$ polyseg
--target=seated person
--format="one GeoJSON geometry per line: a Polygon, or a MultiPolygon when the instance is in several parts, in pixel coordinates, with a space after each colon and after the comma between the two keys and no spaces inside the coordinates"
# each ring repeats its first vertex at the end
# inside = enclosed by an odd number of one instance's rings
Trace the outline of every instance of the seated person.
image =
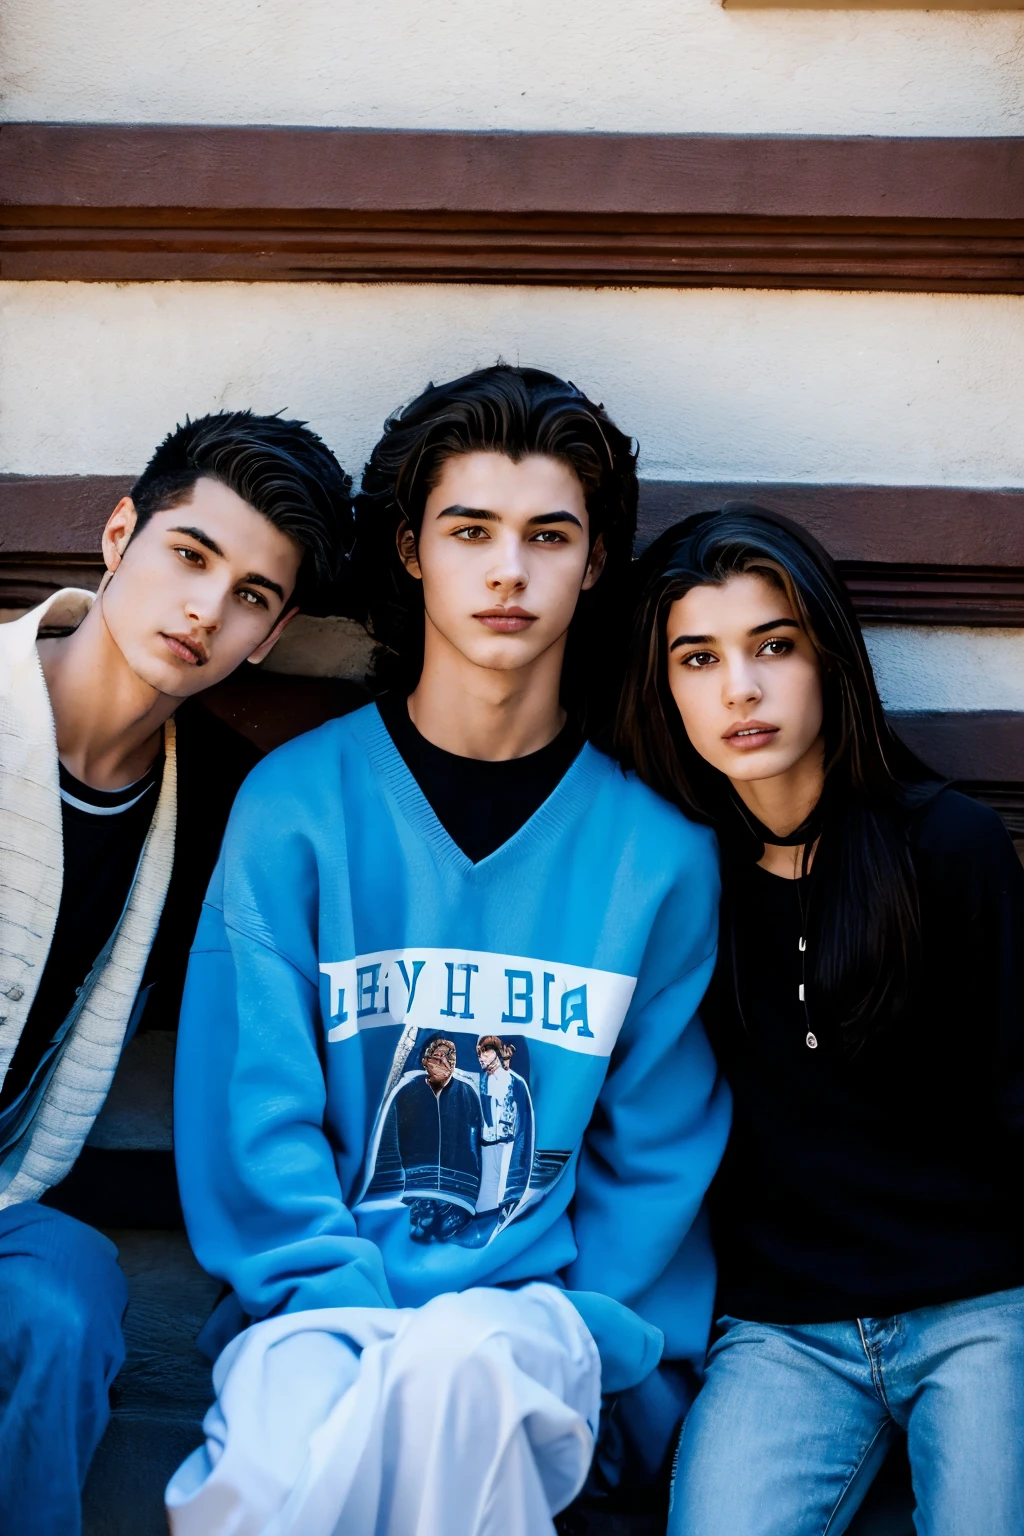
{"type": "Polygon", "coordinates": [[[904,1436],[916,1503],[913,1527],[932,1536],[1019,1536],[1024,1529],[1024,1447],[1018,1413],[1024,1390],[1024,1236],[1019,1183],[1024,1133],[1024,872],[997,813],[952,790],[910,754],[887,725],[850,597],[826,552],[792,522],[755,506],[733,503],[670,528],[641,558],[638,624],[621,719],[621,750],[650,783],[719,831],[724,889],[719,966],[702,1013],[735,1098],[735,1129],[709,1201],[719,1269],[716,1331],[702,1389],[681,1434],[669,1528],[671,1536],[835,1536],[848,1530],[890,1447],[904,1436]]]}
{"type": "MultiPolygon", "coordinates": [[[[714,839],[583,740],[612,678],[605,661],[635,528],[637,486],[633,445],[577,388],[538,370],[497,366],[425,392],[389,422],[367,468],[357,514],[356,577],[362,573],[386,691],[377,702],[271,753],[240,790],[194,946],[183,1006],[176,1081],[176,1143],[185,1220],[200,1262],[234,1289],[236,1320],[257,1319],[219,1355],[206,1442],[172,1478],[166,1499],[175,1536],[236,1532],[544,1536],[589,1473],[603,1394],[627,1393],[654,1377],[660,1360],[700,1368],[715,1284],[701,1203],[726,1141],[730,1103],[695,1013],[715,962],[718,880],[714,839]]],[[[667,1449],[678,1417],[665,1388],[647,1437],[667,1449]]]]}
{"type": "Polygon", "coordinates": [[[73,1168],[145,1005],[172,1015],[199,909],[235,790],[255,757],[245,742],[203,709],[185,707],[176,733],[176,707],[249,661],[265,657],[300,604],[333,570],[350,531],[349,482],[324,444],[300,423],[241,412],[204,417],[172,432],[107,521],[101,541],[107,570],[97,594],[67,588],[0,630],[0,956],[0,1532],[5,1536],[74,1536],[80,1529],[80,1488],[108,1418],[108,1389],[123,1360],[121,1321],[128,1293],[112,1244],[98,1231],[39,1200],[73,1168]]]}

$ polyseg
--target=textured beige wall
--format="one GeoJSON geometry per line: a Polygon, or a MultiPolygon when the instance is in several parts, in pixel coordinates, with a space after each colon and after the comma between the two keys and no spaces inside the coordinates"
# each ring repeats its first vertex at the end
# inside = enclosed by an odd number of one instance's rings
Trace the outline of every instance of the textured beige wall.
{"type": "Polygon", "coordinates": [[[0,97],[6,118],[140,122],[304,123],[403,127],[884,134],[996,134],[1024,132],[1024,18],[1018,13],[729,11],[714,0],[523,0],[493,6],[477,0],[373,0],[89,0],[5,0],[0,11],[0,97]]]}
{"type": "Polygon", "coordinates": [[[649,478],[1024,486],[1024,301],[1014,297],[709,290],[590,290],[442,285],[126,284],[0,283],[0,471],[26,473],[132,473],[175,420],[225,405],[296,411],[309,419],[357,474],[387,413],[427,383],[504,357],[561,371],[606,403],[621,425],[641,440],[641,472],[649,478]]]}

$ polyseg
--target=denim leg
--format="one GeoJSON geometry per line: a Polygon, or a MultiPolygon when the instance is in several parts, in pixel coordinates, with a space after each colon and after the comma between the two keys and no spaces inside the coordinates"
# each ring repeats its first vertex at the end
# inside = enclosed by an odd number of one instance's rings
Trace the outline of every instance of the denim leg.
{"type": "Polygon", "coordinates": [[[112,1244],[97,1231],[60,1212],[31,1203],[0,1209],[0,1536],[78,1536],[81,1527],[80,1494],[91,1458],[109,1420],[109,1389],[125,1357],[120,1324],[127,1301],[127,1285],[112,1244]]]}
{"type": "Polygon", "coordinates": [[[915,1522],[919,1536],[963,1536],[967,1532],[995,1536],[1022,1536],[1024,1523],[1024,1289],[1014,1289],[968,1301],[912,1311],[901,1316],[891,1346],[882,1351],[882,1367],[886,1392],[895,1416],[905,1421],[917,1507],[915,1522]]]}
{"type": "Polygon", "coordinates": [[[787,1327],[722,1319],[723,1332],[710,1351],[704,1384],[683,1426],[667,1536],[834,1536],[845,1531],[884,1457],[896,1429],[876,1388],[855,1322],[787,1327]]]}

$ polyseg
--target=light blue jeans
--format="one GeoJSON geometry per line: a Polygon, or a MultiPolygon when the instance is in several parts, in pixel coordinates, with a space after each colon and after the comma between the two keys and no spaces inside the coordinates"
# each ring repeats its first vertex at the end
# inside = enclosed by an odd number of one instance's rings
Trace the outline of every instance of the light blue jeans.
{"type": "Polygon", "coordinates": [[[899,1429],[906,1431],[916,1502],[915,1526],[920,1536],[1021,1536],[1024,1531],[1024,1288],[893,1316],[819,1325],[783,1326],[721,1318],[721,1335],[710,1350],[705,1383],[682,1429],[667,1536],[837,1536],[847,1528],[899,1429]]]}

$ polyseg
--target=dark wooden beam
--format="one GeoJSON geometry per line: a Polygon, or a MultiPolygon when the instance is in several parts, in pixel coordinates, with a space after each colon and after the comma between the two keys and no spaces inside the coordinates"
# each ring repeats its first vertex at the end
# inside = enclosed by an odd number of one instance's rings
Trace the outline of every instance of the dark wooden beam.
{"type": "MultiPolygon", "coordinates": [[[[641,485],[639,549],[673,523],[696,511],[716,508],[731,500],[754,502],[787,515],[813,532],[839,561],[861,617],[868,622],[1024,626],[1024,490],[987,490],[934,487],[708,483],[645,481],[641,485]]],[[[106,517],[131,484],[131,476],[0,476],[0,606],[26,606],[68,581],[94,586],[100,575],[99,536],[106,517]]]]}
{"type": "Polygon", "coordinates": [[[1020,843],[1024,838],[1024,713],[994,711],[952,713],[893,713],[889,718],[902,739],[932,768],[951,779],[959,788],[992,806],[1002,817],[1012,837],[1020,843]]]}
{"type": "Polygon", "coordinates": [[[1015,568],[839,562],[861,621],[909,624],[964,625],[979,627],[1024,627],[1024,566],[1015,568]]]}
{"type": "Polygon", "coordinates": [[[458,132],[14,123],[0,126],[0,275],[13,279],[370,280],[871,288],[1024,292],[1024,138],[921,138],[458,132]]]}
{"type": "MultiPolygon", "coordinates": [[[[941,568],[1024,567],[1024,488],[976,488],[773,482],[709,482],[641,480],[638,548],[642,548],[664,529],[694,512],[718,508],[728,501],[755,503],[789,516],[815,534],[838,560],[859,563],[869,577],[872,564],[934,566],[941,555],[941,568]]],[[[133,475],[37,476],[0,474],[0,560],[42,557],[95,558],[102,525],[119,498],[130,490],[133,475]]]]}
{"type": "Polygon", "coordinates": [[[892,713],[889,718],[902,739],[937,771],[958,781],[994,783],[1012,786],[1024,780],[1024,712],[1001,711],[892,713]]]}
{"type": "Polygon", "coordinates": [[[641,488],[641,510],[638,546],[642,548],[667,527],[694,512],[718,508],[730,500],[757,504],[788,516],[812,532],[838,561],[854,563],[865,572],[875,565],[934,566],[940,556],[944,567],[1024,569],[1024,490],[880,485],[642,481],[641,488]]]}

